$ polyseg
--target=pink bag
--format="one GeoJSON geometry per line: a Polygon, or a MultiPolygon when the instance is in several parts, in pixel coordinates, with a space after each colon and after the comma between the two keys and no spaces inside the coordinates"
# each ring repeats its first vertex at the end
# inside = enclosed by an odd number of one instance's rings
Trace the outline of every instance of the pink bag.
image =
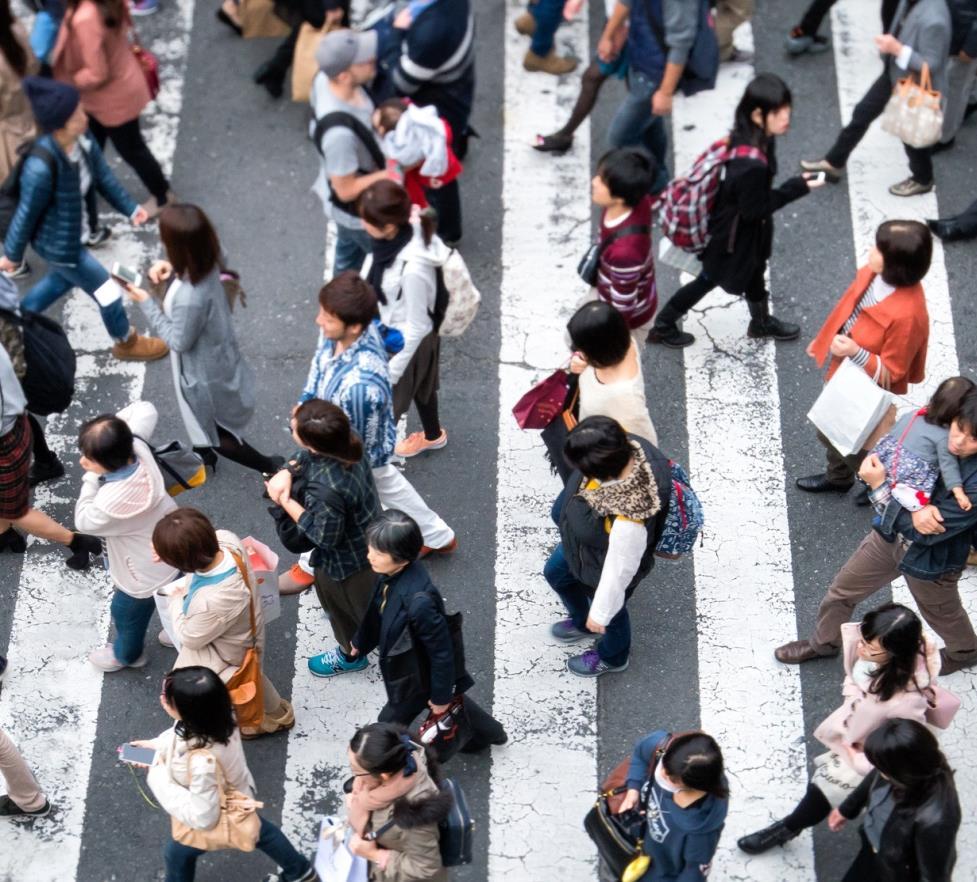
{"type": "Polygon", "coordinates": [[[927,698],[928,705],[925,715],[926,722],[941,729],[947,729],[961,706],[961,699],[953,693],[937,685],[931,685],[928,690],[929,694],[927,698]]]}
{"type": "Polygon", "coordinates": [[[513,409],[513,414],[519,426],[523,429],[545,429],[563,409],[569,389],[569,376],[565,370],[559,369],[533,387],[521,397],[513,409]]]}

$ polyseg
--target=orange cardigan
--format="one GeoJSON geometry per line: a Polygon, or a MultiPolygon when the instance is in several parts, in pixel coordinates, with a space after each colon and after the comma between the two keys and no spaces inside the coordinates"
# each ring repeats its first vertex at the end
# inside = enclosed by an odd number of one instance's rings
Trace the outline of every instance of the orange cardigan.
{"type": "MultiPolygon", "coordinates": [[[[909,383],[920,383],[924,380],[929,328],[929,319],[922,284],[906,288],[898,288],[881,302],[861,312],[849,335],[856,343],[871,354],[864,369],[881,386],[899,395],[907,392],[909,383]]],[[[858,302],[876,276],[868,266],[859,269],[852,284],[838,302],[811,344],[811,353],[820,368],[829,354],[831,341],[851,316],[858,302]]],[[[843,359],[833,357],[825,379],[829,380],[843,359]]]]}

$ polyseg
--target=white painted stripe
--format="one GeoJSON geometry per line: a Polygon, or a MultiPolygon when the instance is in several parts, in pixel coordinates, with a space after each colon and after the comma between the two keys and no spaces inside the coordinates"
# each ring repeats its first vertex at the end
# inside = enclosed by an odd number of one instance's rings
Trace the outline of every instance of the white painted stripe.
{"type": "MultiPolygon", "coordinates": [[[[76,574],[65,568],[60,548],[40,555],[33,540],[20,577],[8,653],[11,669],[5,681],[0,708],[0,726],[14,736],[54,807],[50,815],[27,826],[5,824],[0,852],[0,877],[26,882],[75,879],[80,852],[91,763],[104,675],[87,662],[88,651],[105,642],[108,631],[111,585],[107,573],[76,574]]],[[[47,437],[52,449],[63,458],[75,459],[77,425],[106,407],[100,395],[100,377],[121,377],[126,403],[141,398],[145,368],[142,364],[117,362],[106,349],[112,344],[90,299],[76,291],[64,308],[64,324],[79,357],[75,400],[67,413],[48,420],[47,437]]],[[[172,38],[152,43],[151,47],[160,57],[163,88],[158,102],[143,115],[153,154],[169,169],[175,148],[194,0],[178,0],[172,38]]],[[[156,234],[137,234],[122,218],[114,217],[113,239],[95,254],[104,263],[144,264],[156,250],[156,234]]],[[[70,524],[77,487],[66,481],[37,488],[34,505],[70,524]]]]}
{"type": "MultiPolygon", "coordinates": [[[[567,657],[587,647],[579,644],[569,650],[553,644],[547,628],[566,613],[542,575],[543,564],[558,538],[548,513],[560,484],[548,471],[537,432],[520,432],[510,412],[514,403],[530,386],[568,357],[563,332],[575,299],[571,293],[583,289],[574,269],[590,238],[589,122],[577,130],[573,151],[563,157],[541,156],[528,146],[536,133],[553,131],[565,121],[579,88],[578,77],[560,78],[524,72],[521,64],[529,42],[515,33],[513,23],[520,5],[507,3],[505,46],[504,140],[499,441],[498,446],[494,713],[510,734],[510,746],[494,751],[490,797],[489,880],[593,879],[595,871],[593,847],[580,826],[594,796],[596,784],[595,682],[576,678],[564,669],[567,657]]],[[[560,30],[560,42],[569,41],[581,59],[588,55],[586,16],[560,30]]]]}
{"type": "MultiPolygon", "coordinates": [[[[747,339],[748,311],[744,300],[715,291],[685,320],[685,329],[696,335],[696,343],[684,351],[691,476],[706,513],[705,548],[696,549],[694,561],[699,644],[698,653],[701,726],[716,738],[724,752],[732,794],[731,809],[712,871],[717,879],[762,882],[814,878],[813,855],[809,833],[764,857],[750,859],[736,848],[736,839],[786,814],[803,794],[807,777],[800,681],[797,669],[777,664],[772,654],[777,644],[796,635],[790,537],[786,503],[779,396],[774,343],[747,339]]],[[[676,173],[682,173],[705,147],[730,129],[734,109],[754,72],[748,64],[722,65],[716,89],[688,99],[676,99],[673,114],[676,173]]]]}
{"type": "MultiPolygon", "coordinates": [[[[908,176],[908,163],[900,143],[875,124],[849,159],[847,175],[852,208],[853,235],[856,255],[860,263],[875,240],[875,229],[881,221],[891,218],[923,219],[939,216],[936,192],[906,199],[889,195],[888,186],[908,176]]],[[[880,66],[871,38],[880,30],[877,9],[854,0],[843,0],[832,11],[835,58],[842,118],[847,123],[854,105],[861,97],[869,81],[865,71],[879,72],[880,66]]],[[[930,319],[930,333],[925,382],[910,389],[909,399],[922,406],[942,380],[959,372],[948,279],[942,243],[934,237],[933,263],[924,283],[930,319]]],[[[956,772],[955,780],[962,805],[977,805],[977,768],[973,764],[970,734],[977,725],[977,673],[970,669],[945,678],[942,684],[960,696],[963,705],[950,729],[940,735],[941,744],[956,772]]],[[[977,816],[965,810],[957,842],[958,855],[956,879],[971,878],[977,858],[977,816]]],[[[977,618],[977,575],[969,569],[959,584],[963,605],[973,619],[977,618]]],[[[893,600],[917,610],[904,579],[893,582],[893,600]]]]}

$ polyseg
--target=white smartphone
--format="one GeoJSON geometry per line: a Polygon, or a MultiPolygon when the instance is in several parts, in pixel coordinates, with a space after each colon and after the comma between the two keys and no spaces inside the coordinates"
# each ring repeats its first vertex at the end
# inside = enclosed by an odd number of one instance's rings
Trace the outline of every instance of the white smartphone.
{"type": "Polygon", "coordinates": [[[147,766],[152,766],[157,752],[153,749],[138,746],[128,743],[121,746],[119,750],[119,757],[120,761],[131,764],[147,766]]]}
{"type": "Polygon", "coordinates": [[[810,180],[820,183],[823,183],[827,181],[827,173],[823,171],[814,174],[810,180]]]}
{"type": "Polygon", "coordinates": [[[142,277],[139,272],[118,262],[114,262],[111,272],[112,276],[124,283],[138,288],[142,288],[142,277]]]}

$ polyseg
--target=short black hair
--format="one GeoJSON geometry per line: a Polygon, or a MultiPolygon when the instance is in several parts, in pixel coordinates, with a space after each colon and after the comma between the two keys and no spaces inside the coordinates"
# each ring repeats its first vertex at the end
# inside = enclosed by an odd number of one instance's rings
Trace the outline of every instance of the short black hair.
{"type": "Polygon", "coordinates": [[[648,152],[634,148],[620,148],[609,151],[602,156],[597,165],[597,174],[608,188],[612,196],[622,199],[628,207],[635,207],[650,191],[657,173],[657,162],[648,152]]]}
{"type": "Polygon", "coordinates": [[[939,385],[927,404],[925,422],[947,429],[960,412],[963,402],[967,396],[977,388],[971,380],[962,376],[947,378],[939,385]]]}
{"type": "Polygon", "coordinates": [[[124,420],[115,415],[104,414],[95,417],[82,425],[79,432],[79,449],[84,456],[111,472],[117,471],[132,462],[134,456],[133,435],[129,426],[124,420]]]}
{"type": "Polygon", "coordinates": [[[938,740],[928,727],[915,720],[895,718],[884,722],[867,737],[864,744],[865,758],[891,782],[893,797],[899,805],[918,806],[939,794],[946,800],[956,798],[952,770],[940,749],[938,740]]]}
{"type": "Polygon", "coordinates": [[[956,417],[956,421],[960,428],[973,438],[977,439],[977,389],[965,396],[956,417]]]}
{"type": "Polygon", "coordinates": [[[215,559],[220,549],[216,532],[210,520],[199,510],[189,507],[183,507],[170,512],[157,522],[152,535],[152,545],[161,561],[185,573],[191,573],[204,569],[215,559]]]}
{"type": "Polygon", "coordinates": [[[925,224],[914,220],[892,220],[881,223],[876,234],[876,245],[883,258],[882,278],[888,284],[898,288],[915,286],[926,276],[931,264],[933,243],[931,232],[925,224]]]}
{"type": "Polygon", "coordinates": [[[564,445],[564,456],[569,465],[578,470],[586,477],[604,481],[617,478],[625,468],[634,454],[634,450],[624,430],[617,421],[605,416],[592,416],[583,420],[570,433],[564,445]]]}
{"type": "Polygon", "coordinates": [[[627,355],[630,349],[632,340],[626,321],[620,312],[608,303],[599,300],[587,303],[580,307],[568,322],[567,329],[572,347],[582,353],[590,364],[597,368],[606,368],[619,364],[627,355]]]}
{"type": "Polygon", "coordinates": [[[395,509],[388,509],[373,520],[367,529],[367,543],[378,551],[390,555],[395,561],[409,563],[417,560],[423,547],[423,538],[419,526],[408,514],[395,509]]]}
{"type": "Polygon", "coordinates": [[[337,275],[319,291],[319,301],[321,308],[326,312],[334,315],[347,326],[360,325],[365,329],[378,314],[378,301],[376,293],[371,286],[355,270],[347,270],[337,275]]]}
{"type": "Polygon", "coordinates": [[[202,666],[188,666],[170,671],[164,678],[162,692],[166,700],[180,715],[181,733],[185,740],[195,740],[196,746],[205,747],[214,743],[228,744],[237,725],[231,699],[226,686],[217,674],[209,668],[202,666]]]}

